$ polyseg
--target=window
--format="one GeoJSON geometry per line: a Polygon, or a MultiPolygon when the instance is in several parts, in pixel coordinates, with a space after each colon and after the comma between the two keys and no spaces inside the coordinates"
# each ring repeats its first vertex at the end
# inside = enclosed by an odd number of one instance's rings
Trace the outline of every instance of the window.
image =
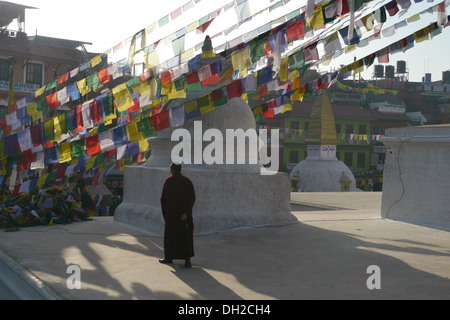
{"type": "Polygon", "coordinates": [[[353,153],[349,152],[345,152],[344,157],[344,162],[348,167],[352,167],[353,165],[353,153]]]}
{"type": "Polygon", "coordinates": [[[305,122],[305,131],[308,131],[309,127],[309,122],[305,122]]]}
{"type": "Polygon", "coordinates": [[[341,124],[335,124],[336,129],[336,133],[338,134],[341,133],[341,124]]]}
{"type": "Polygon", "coordinates": [[[10,65],[8,60],[6,59],[0,59],[0,80],[3,81],[9,81],[9,77],[10,65]]]}
{"type": "Polygon", "coordinates": [[[299,122],[297,121],[291,121],[290,124],[290,129],[293,129],[298,130],[299,128],[299,122]]]}
{"type": "Polygon", "coordinates": [[[289,154],[289,162],[292,163],[298,163],[299,161],[298,155],[298,151],[290,151],[289,154]]]}
{"type": "Polygon", "coordinates": [[[41,86],[42,86],[43,70],[43,65],[38,63],[30,63],[30,62],[26,64],[26,83],[29,84],[35,84],[41,86]]]}
{"type": "Polygon", "coordinates": [[[349,124],[345,125],[345,134],[353,134],[354,132],[354,130],[353,125],[347,125],[349,124]]]}
{"type": "Polygon", "coordinates": [[[358,168],[365,168],[366,164],[366,154],[364,153],[358,153],[357,158],[357,164],[358,168]]]}
{"type": "Polygon", "coordinates": [[[359,125],[358,129],[358,133],[361,134],[367,134],[367,126],[365,125],[359,125]]]}

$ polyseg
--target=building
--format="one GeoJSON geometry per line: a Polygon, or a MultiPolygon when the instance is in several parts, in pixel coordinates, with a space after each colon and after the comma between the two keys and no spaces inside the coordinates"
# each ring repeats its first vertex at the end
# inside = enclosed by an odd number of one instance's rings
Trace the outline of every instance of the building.
{"type": "Polygon", "coordinates": [[[91,43],[42,36],[38,35],[29,36],[24,30],[26,10],[35,10],[36,8],[25,6],[4,1],[0,1],[0,106],[7,107],[10,95],[10,80],[12,76],[14,85],[13,100],[16,102],[30,95],[43,86],[53,81],[58,77],[71,71],[84,62],[95,56],[95,54],[88,53],[84,46],[91,43]],[[7,29],[17,24],[16,30],[7,29]]]}

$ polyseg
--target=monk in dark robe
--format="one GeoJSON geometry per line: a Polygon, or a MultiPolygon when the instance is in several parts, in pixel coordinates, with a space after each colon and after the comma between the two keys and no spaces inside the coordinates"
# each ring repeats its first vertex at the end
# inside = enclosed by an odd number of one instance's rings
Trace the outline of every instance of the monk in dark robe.
{"type": "Polygon", "coordinates": [[[190,268],[191,266],[190,258],[194,256],[193,237],[194,226],[192,212],[195,201],[195,191],[192,182],[181,174],[181,165],[173,163],[170,169],[172,176],[165,181],[161,198],[161,204],[162,212],[165,222],[164,247],[164,258],[158,262],[171,265],[174,259],[185,259],[185,267],[190,268]]]}

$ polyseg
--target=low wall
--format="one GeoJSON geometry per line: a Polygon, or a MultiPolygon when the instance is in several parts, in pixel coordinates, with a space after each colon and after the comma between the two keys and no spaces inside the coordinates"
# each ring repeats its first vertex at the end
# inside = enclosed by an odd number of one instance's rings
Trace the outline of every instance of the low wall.
{"type": "Polygon", "coordinates": [[[446,230],[450,230],[450,125],[438,125],[436,126],[428,126],[388,129],[382,142],[389,147],[384,170],[382,204],[381,214],[383,218],[397,220],[446,230]]]}

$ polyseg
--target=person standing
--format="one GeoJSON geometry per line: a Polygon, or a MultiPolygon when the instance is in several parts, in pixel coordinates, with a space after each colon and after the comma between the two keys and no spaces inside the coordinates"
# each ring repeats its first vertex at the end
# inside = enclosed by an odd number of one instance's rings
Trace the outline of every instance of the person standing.
{"type": "Polygon", "coordinates": [[[173,163],[170,168],[171,175],[165,182],[161,197],[161,206],[163,217],[165,221],[164,244],[164,259],[159,260],[160,263],[167,264],[171,264],[174,259],[185,259],[185,267],[190,268],[191,264],[190,258],[194,257],[193,234],[194,229],[193,216],[193,207],[196,199],[194,186],[190,180],[181,173],[182,165],[173,163]]]}

